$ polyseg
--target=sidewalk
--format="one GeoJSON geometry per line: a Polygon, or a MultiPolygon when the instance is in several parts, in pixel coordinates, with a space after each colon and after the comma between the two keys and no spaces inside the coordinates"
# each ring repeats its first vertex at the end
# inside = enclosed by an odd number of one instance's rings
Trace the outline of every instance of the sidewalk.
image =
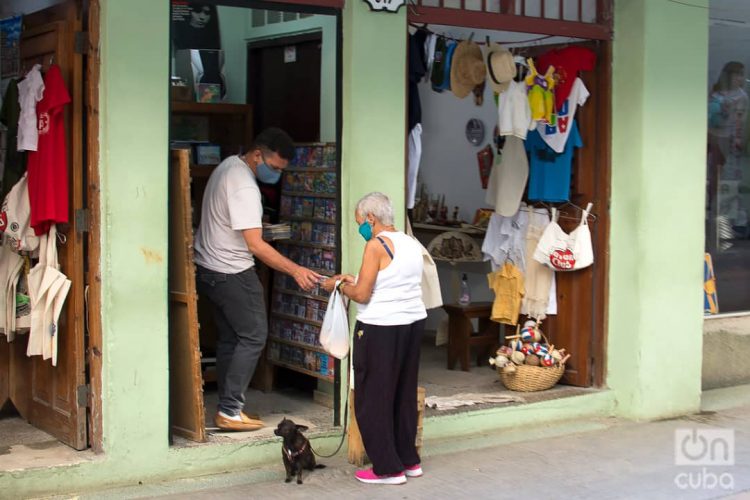
{"type": "Polygon", "coordinates": [[[354,467],[347,463],[343,451],[334,459],[320,459],[328,467],[305,475],[305,484],[284,483],[284,470],[279,451],[279,464],[274,467],[85,495],[78,498],[160,498],[201,500],[262,498],[267,499],[353,498],[416,499],[454,498],[531,499],[585,498],[589,499],[630,498],[644,499],[669,498],[750,498],[750,406],[710,411],[676,419],[645,423],[626,422],[610,419],[583,423],[571,423],[539,429],[533,428],[475,437],[467,440],[431,444],[423,458],[424,477],[410,480],[403,486],[360,485],[353,477],[354,467]],[[679,429],[696,430],[717,429],[734,430],[734,466],[675,466],[675,431],[679,429]],[[465,450],[479,443],[487,443],[487,448],[465,450]],[[578,429],[571,434],[571,425],[578,429]]]}

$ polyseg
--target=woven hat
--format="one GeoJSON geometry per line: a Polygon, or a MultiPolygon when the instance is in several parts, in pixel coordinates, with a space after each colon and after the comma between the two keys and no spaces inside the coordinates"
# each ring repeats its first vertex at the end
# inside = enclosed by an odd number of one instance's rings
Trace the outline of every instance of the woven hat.
{"type": "Polygon", "coordinates": [[[480,47],[476,43],[469,41],[461,41],[456,48],[454,52],[451,64],[450,80],[452,92],[459,98],[463,98],[470,94],[476,86],[481,84],[485,80],[486,74],[486,68],[480,47]]]}
{"type": "Polygon", "coordinates": [[[494,91],[499,94],[507,90],[511,80],[516,77],[517,71],[513,56],[508,50],[496,43],[492,42],[489,46],[487,54],[487,69],[490,84],[494,91]]]}
{"type": "Polygon", "coordinates": [[[481,261],[481,251],[478,243],[470,236],[464,233],[456,231],[448,231],[438,235],[428,244],[427,249],[431,256],[436,260],[461,261],[481,261]]]}

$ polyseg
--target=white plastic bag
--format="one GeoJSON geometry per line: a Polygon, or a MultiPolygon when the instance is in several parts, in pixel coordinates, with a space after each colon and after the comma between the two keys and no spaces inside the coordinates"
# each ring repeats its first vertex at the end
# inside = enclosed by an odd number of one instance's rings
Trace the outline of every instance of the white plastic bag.
{"type": "Polygon", "coordinates": [[[344,359],[349,353],[349,329],[347,308],[344,302],[344,298],[338,290],[339,281],[337,281],[334,289],[329,298],[327,308],[320,332],[320,343],[327,352],[338,359],[344,359]]]}

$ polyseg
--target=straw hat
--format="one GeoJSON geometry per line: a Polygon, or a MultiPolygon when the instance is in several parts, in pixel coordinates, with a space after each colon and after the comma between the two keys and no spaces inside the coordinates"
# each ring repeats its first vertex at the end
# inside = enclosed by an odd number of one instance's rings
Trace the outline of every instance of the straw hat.
{"type": "Polygon", "coordinates": [[[487,67],[490,85],[496,93],[502,93],[507,89],[511,80],[515,77],[517,72],[513,56],[508,50],[496,43],[492,42],[489,47],[487,54],[487,67]]]}
{"type": "Polygon", "coordinates": [[[473,88],[480,84],[485,80],[486,74],[486,68],[480,47],[476,43],[469,41],[461,41],[456,48],[452,58],[450,77],[451,89],[456,97],[463,98],[472,92],[473,88]]]}

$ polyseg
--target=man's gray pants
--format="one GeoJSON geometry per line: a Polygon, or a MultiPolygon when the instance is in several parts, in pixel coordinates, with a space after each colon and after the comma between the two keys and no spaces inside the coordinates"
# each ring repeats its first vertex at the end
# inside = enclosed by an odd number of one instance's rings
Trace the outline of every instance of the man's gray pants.
{"type": "Polygon", "coordinates": [[[244,393],[254,373],[260,356],[266,343],[268,332],[267,319],[262,286],[255,270],[251,268],[236,274],[225,274],[212,271],[197,265],[197,290],[212,302],[217,333],[216,359],[217,377],[219,399],[218,410],[235,417],[243,410],[245,400],[244,393]]]}

